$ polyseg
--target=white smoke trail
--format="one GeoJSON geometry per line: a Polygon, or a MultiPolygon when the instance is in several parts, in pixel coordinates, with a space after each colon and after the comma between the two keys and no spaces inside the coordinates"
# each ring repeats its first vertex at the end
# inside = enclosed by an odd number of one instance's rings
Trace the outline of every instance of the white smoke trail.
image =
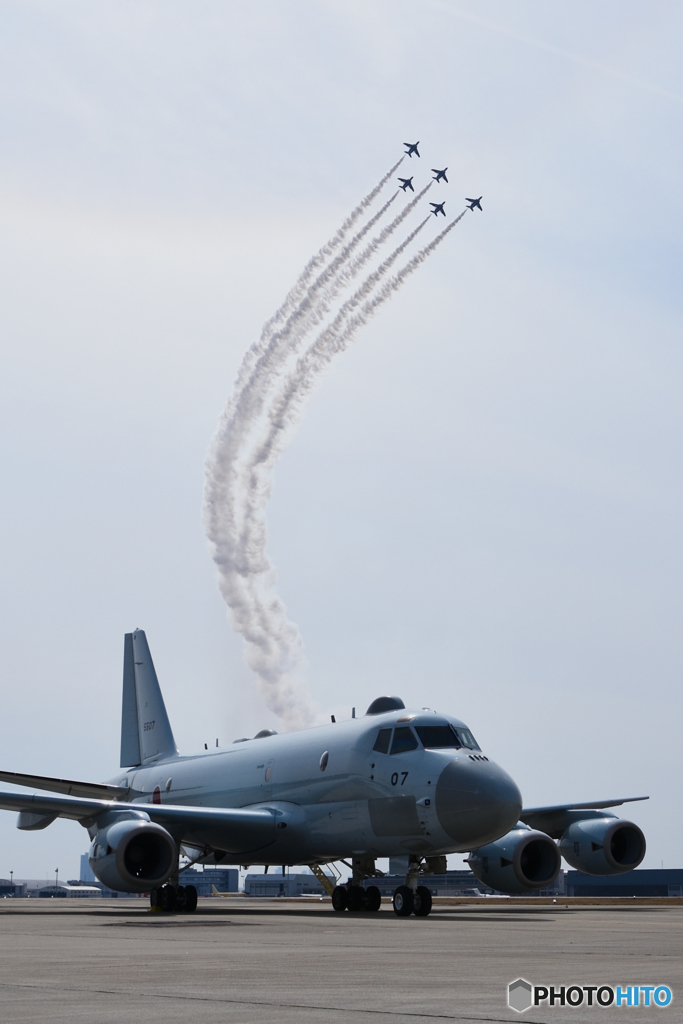
{"type": "MultiPolygon", "coordinates": [[[[339,273],[354,249],[388,209],[398,194],[398,190],[350,241],[332,263],[303,293],[299,305],[290,315],[282,328],[272,334],[257,358],[252,348],[243,361],[233,392],[222,415],[208,462],[214,461],[219,451],[224,469],[231,460],[231,453],[239,451],[244,441],[244,431],[253,429],[261,413],[273,382],[292,353],[299,347],[307,332],[320,323],[329,309],[329,305],[345,282],[339,273]]],[[[379,243],[376,239],[354,262],[356,273],[371,256],[379,243]]],[[[393,223],[394,228],[415,204],[411,203],[393,223]]],[[[226,503],[222,501],[223,517],[226,503]]]]}
{"type": "Polygon", "coordinates": [[[264,512],[272,491],[272,469],[279,456],[288,444],[292,431],[300,419],[301,407],[332,359],[347,348],[356,333],[401,286],[404,280],[420,266],[468,211],[464,211],[415,256],[371,298],[367,298],[377,286],[381,278],[429,220],[425,219],[363,284],[341,309],[335,319],[319,336],[313,345],[301,356],[278,396],[272,399],[269,428],[245,469],[244,514],[239,546],[253,562],[252,583],[258,583],[257,565],[267,575],[269,565],[266,547],[267,535],[264,512]]]}
{"type": "MultiPolygon", "coordinates": [[[[299,302],[280,329],[271,333],[257,358],[252,358],[247,375],[246,359],[242,365],[233,393],[233,399],[228,404],[222,418],[222,432],[235,430],[235,421],[240,415],[252,424],[261,411],[274,377],[281,372],[282,366],[301,344],[308,332],[322,322],[339,290],[358,274],[381,246],[411,212],[433,183],[431,182],[407,204],[399,215],[372,240],[359,256],[349,260],[354,249],[388,209],[398,195],[398,190],[348,243],[327,268],[306,288],[302,287],[299,302]]],[[[370,195],[376,194],[376,188],[370,195]]]]}
{"type": "Polygon", "coordinates": [[[292,327],[296,325],[295,348],[305,332],[302,311],[294,304],[298,295],[300,307],[315,307],[315,295],[387,210],[398,194],[393,195],[345,247],[333,262],[333,267],[310,284],[315,269],[324,264],[399,165],[399,160],[356,208],[333,237],[309,263],[278,313],[265,325],[258,344],[251,347],[244,359],[233,393],[224,413],[207,460],[207,477],[205,493],[205,518],[207,533],[213,545],[221,592],[232,613],[233,625],[244,637],[247,645],[247,662],[262,680],[267,704],[289,727],[310,724],[311,714],[300,688],[292,678],[284,679],[300,661],[303,648],[297,627],[288,620],[284,605],[276,595],[262,596],[256,604],[248,581],[251,573],[256,571],[264,588],[272,587],[275,576],[269,562],[258,564],[239,543],[239,465],[250,434],[255,429],[271,384],[287,355],[286,337],[291,341],[292,327]],[[274,333],[273,326],[291,306],[295,306],[283,331],[274,333]]]}
{"type": "MultiPolygon", "coordinates": [[[[266,607],[261,600],[255,608],[250,589],[243,584],[252,572],[267,574],[266,582],[272,583],[274,578],[267,565],[255,565],[243,546],[235,542],[239,527],[239,488],[237,482],[240,457],[257,422],[272,382],[286,354],[285,340],[292,335],[292,327],[297,325],[294,346],[320,316],[319,307],[317,315],[302,322],[302,309],[294,311],[284,329],[271,336],[266,351],[251,366],[251,373],[248,377],[244,363],[231,401],[225,411],[208,460],[205,514],[208,534],[214,545],[214,556],[219,569],[219,587],[231,610],[235,627],[247,640],[247,661],[269,687],[300,660],[302,646],[298,631],[287,619],[284,607],[277,597],[270,597],[266,607]]],[[[315,294],[343,263],[362,239],[387,210],[396,197],[396,192],[346,246],[329,267],[304,293],[300,306],[320,307],[321,303],[314,303],[315,294]]],[[[283,694],[282,684],[279,693],[267,701],[269,705],[280,717],[286,717],[286,710],[295,703],[292,692],[283,694]]],[[[370,204],[367,196],[354,213],[370,204]]],[[[333,241],[336,245],[344,235],[340,229],[333,241]]],[[[345,221],[344,230],[353,222],[354,215],[345,221]]],[[[380,189],[378,185],[368,196],[374,197],[380,189]]],[[[395,168],[381,180],[386,181],[395,168]]],[[[308,275],[305,271],[299,283],[308,275]]]]}
{"type": "Polygon", "coordinates": [[[348,243],[332,262],[303,293],[299,303],[280,329],[272,333],[267,345],[253,365],[249,378],[242,382],[233,406],[224,416],[232,414],[224,429],[234,430],[238,412],[252,424],[261,412],[274,380],[281,372],[287,361],[300,347],[308,333],[323,321],[340,290],[356,277],[378,250],[409,215],[434,182],[431,182],[406,205],[398,216],[375,237],[358,256],[350,258],[353,251],[378,220],[383,216],[397,196],[397,191],[348,243]]]}
{"type": "Polygon", "coordinates": [[[307,264],[282,304],[273,316],[264,324],[258,341],[252,344],[245,355],[232,393],[237,394],[250,374],[253,364],[266,345],[276,325],[284,320],[299,304],[314,273],[325,264],[326,260],[344,240],[353,226],[371,205],[376,197],[404,160],[404,155],[383,176],[377,184],[361,201],[346,219],[338,230],[307,264]]]}
{"type": "MultiPolygon", "coordinates": [[[[351,253],[397,197],[393,195],[335,257],[326,269],[325,263],[400,164],[396,164],[353,212],[333,238],[311,260],[281,307],[265,326],[258,342],[249,349],[238,375],[236,386],[223,416],[208,459],[205,504],[206,525],[219,575],[219,588],[232,612],[233,624],[245,639],[248,664],[259,674],[267,706],[290,728],[310,724],[313,715],[303,690],[292,674],[302,657],[303,645],[296,626],[288,620],[284,604],[271,590],[276,574],[267,556],[265,522],[257,516],[263,502],[253,503],[253,484],[267,500],[268,489],[258,479],[266,465],[262,458],[255,473],[246,473],[250,438],[256,432],[266,405],[285,365],[313,327],[321,322],[341,287],[355,276],[413,208],[426,189],[354,259],[351,253]],[[320,266],[324,269],[312,280],[320,266]]],[[[375,286],[380,277],[408,243],[407,239],[342,308],[333,322],[339,334],[340,325],[375,286]]],[[[258,450],[265,455],[262,442],[258,450]]]]}
{"type": "MultiPolygon", "coordinates": [[[[241,509],[241,528],[234,547],[240,552],[240,576],[249,598],[242,591],[242,599],[249,610],[249,627],[254,633],[254,623],[258,625],[258,634],[269,635],[272,610],[269,604],[271,597],[266,597],[268,584],[274,579],[274,571],[267,554],[267,531],[263,512],[268,502],[272,487],[271,469],[285,444],[282,422],[289,399],[296,394],[298,381],[311,353],[319,347],[323,350],[329,338],[336,337],[349,315],[369,295],[386,272],[427,223],[430,218],[425,218],[363,284],[343,306],[333,321],[307,353],[299,359],[296,370],[285,385],[282,398],[277,402],[273,395],[270,402],[279,413],[270,412],[266,437],[258,443],[255,454],[247,464],[242,475],[238,492],[241,509]],[[279,436],[281,444],[276,445],[279,436]]],[[[268,671],[273,669],[271,657],[264,658],[263,646],[259,646],[258,664],[268,671]]],[[[269,649],[267,655],[278,653],[269,649]]],[[[298,637],[298,650],[302,643],[298,637]]]]}

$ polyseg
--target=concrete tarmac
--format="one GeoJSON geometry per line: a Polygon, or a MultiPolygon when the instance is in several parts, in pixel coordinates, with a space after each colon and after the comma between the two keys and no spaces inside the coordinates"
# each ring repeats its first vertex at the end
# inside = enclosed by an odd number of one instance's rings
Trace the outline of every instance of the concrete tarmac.
{"type": "Polygon", "coordinates": [[[328,903],[233,898],[201,900],[193,915],[151,913],[144,900],[0,900],[0,1021],[5,1024],[33,1022],[106,1024],[192,1022],[207,1024],[416,1024],[426,1021],[522,1021],[554,1023],[627,1020],[640,1023],[683,1021],[683,906],[610,906],[510,904],[438,905],[427,919],[398,919],[387,904],[377,913],[334,913],[328,903]],[[675,992],[668,1008],[538,1007],[519,1015],[507,1007],[507,984],[520,976],[537,985],[668,984],[675,992]]]}

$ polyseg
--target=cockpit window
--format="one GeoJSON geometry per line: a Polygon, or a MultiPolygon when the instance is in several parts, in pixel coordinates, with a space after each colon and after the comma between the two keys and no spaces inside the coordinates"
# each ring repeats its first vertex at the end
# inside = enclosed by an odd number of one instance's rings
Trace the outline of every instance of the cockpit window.
{"type": "Polygon", "coordinates": [[[471,732],[467,728],[459,727],[457,731],[460,737],[463,746],[470,749],[479,750],[481,749],[474,738],[471,732]]]}
{"type": "Polygon", "coordinates": [[[394,732],[393,742],[391,748],[392,755],[409,751],[418,748],[418,742],[410,727],[397,727],[394,732]]]}
{"type": "Polygon", "coordinates": [[[384,754],[388,754],[392,730],[388,728],[379,730],[377,738],[374,745],[373,750],[384,754]]]}
{"type": "Polygon", "coordinates": [[[448,723],[444,724],[437,724],[416,726],[415,729],[420,740],[425,748],[459,748],[463,745],[460,741],[455,731],[448,723]]]}

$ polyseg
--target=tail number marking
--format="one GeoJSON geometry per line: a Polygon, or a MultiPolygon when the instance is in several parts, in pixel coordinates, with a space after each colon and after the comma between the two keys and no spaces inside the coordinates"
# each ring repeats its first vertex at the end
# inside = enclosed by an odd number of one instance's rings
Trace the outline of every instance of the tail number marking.
{"type": "Polygon", "coordinates": [[[143,731],[152,731],[154,728],[155,724],[155,720],[151,720],[153,721],[144,722],[143,727],[143,731]]]}

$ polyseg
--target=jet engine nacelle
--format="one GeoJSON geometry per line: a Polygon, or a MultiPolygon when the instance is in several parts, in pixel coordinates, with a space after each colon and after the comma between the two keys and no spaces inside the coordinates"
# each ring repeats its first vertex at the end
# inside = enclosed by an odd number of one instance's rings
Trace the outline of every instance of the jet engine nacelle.
{"type": "Polygon", "coordinates": [[[646,850],[646,841],[643,833],[637,825],[611,816],[577,821],[569,826],[562,835],[559,846],[563,858],[574,868],[590,875],[611,875],[625,872],[636,868],[644,858],[646,850]]]}
{"type": "Polygon", "coordinates": [[[522,893],[529,890],[538,889],[551,885],[559,873],[561,862],[559,850],[554,841],[544,833],[519,825],[500,839],[473,850],[468,859],[471,870],[480,881],[494,889],[508,893],[522,893]]]}
{"type": "Polygon", "coordinates": [[[89,852],[89,862],[94,875],[108,887],[114,890],[128,892],[146,892],[165,883],[171,875],[177,863],[177,848],[172,836],[161,826],[150,821],[145,813],[139,816],[119,818],[97,831],[89,852]]]}

